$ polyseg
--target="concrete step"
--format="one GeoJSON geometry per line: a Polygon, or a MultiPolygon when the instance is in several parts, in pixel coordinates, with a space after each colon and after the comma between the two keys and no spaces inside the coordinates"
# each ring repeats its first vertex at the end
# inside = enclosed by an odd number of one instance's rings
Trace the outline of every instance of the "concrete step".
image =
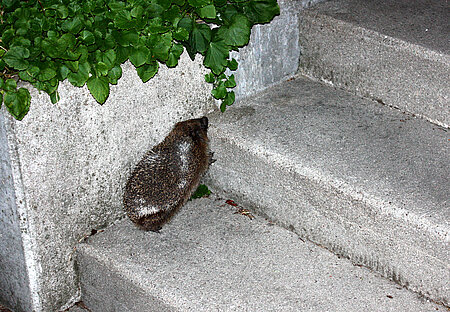
{"type": "Polygon", "coordinates": [[[322,3],[302,12],[300,16],[300,46],[302,47],[300,59],[300,72],[309,76],[327,81],[361,95],[375,99],[388,105],[400,108],[425,118],[435,123],[448,127],[450,123],[450,85],[449,81],[450,71],[450,46],[449,35],[450,5],[449,1],[407,0],[336,0],[322,3]]]}
{"type": "Polygon", "coordinates": [[[83,302],[94,312],[125,311],[199,311],[296,311],[445,311],[444,307],[419,298],[413,293],[385,279],[365,268],[354,266],[346,259],[339,258],[326,250],[308,242],[303,242],[294,233],[277,226],[258,216],[251,220],[247,215],[235,214],[236,208],[226,204],[224,199],[211,198],[191,201],[181,211],[160,233],[145,232],[136,228],[127,218],[93,237],[78,248],[78,261],[83,302]]]}
{"type": "Polygon", "coordinates": [[[448,130],[400,111],[302,77],[297,78],[267,90],[256,97],[242,101],[222,114],[211,116],[209,135],[216,160],[209,171],[207,184],[215,190],[241,201],[304,238],[312,241],[357,264],[369,267],[416,292],[448,305],[450,296],[449,210],[450,138],[448,130]]]}

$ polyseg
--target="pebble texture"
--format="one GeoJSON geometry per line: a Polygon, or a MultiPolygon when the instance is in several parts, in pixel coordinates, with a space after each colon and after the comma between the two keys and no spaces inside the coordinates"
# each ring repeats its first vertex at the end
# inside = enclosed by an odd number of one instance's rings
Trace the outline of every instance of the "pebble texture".
{"type": "Polygon", "coordinates": [[[235,214],[236,208],[226,204],[224,199],[200,199],[189,202],[176,218],[163,229],[160,234],[141,231],[133,226],[129,220],[124,220],[90,239],[78,249],[83,302],[94,312],[132,311],[206,311],[281,311],[285,312],[312,311],[446,311],[443,307],[418,298],[415,294],[377,275],[365,268],[354,266],[346,259],[339,258],[326,250],[310,243],[301,241],[294,233],[274,225],[260,217],[251,220],[248,216],[235,214]]]}

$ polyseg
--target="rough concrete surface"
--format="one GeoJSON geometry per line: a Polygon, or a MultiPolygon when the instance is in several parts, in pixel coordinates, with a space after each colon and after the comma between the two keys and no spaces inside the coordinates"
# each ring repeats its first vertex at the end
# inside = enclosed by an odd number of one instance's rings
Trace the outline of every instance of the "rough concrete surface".
{"type": "MultiPolygon", "coordinates": [[[[174,122],[203,114],[211,108],[210,85],[204,82],[205,70],[201,68],[201,60],[191,63],[185,54],[176,69],[169,70],[161,68],[160,73],[146,84],[141,83],[130,63],[123,66],[123,75],[117,86],[112,86],[110,97],[103,106],[98,105],[85,88],[75,88],[66,82],[60,85],[61,102],[51,105],[47,95],[32,92],[31,110],[22,122],[13,121],[4,109],[0,113],[8,117],[0,123],[5,129],[6,136],[1,145],[6,161],[0,174],[2,189],[9,198],[2,210],[0,226],[10,236],[0,248],[0,254],[9,261],[5,272],[15,271],[15,275],[0,274],[1,283],[8,284],[2,294],[12,301],[18,300],[32,305],[36,311],[53,311],[77,299],[77,281],[71,258],[72,249],[78,240],[95,228],[104,227],[122,215],[121,206],[122,185],[131,169],[145,151],[164,137],[174,122]],[[12,175],[6,170],[12,166],[12,175]],[[11,261],[15,256],[23,259],[11,261]],[[31,273],[30,282],[25,281],[31,273]],[[12,235],[18,243],[13,243],[12,235]],[[30,300],[28,293],[34,294],[30,300]],[[25,247],[22,253],[22,243],[25,247]]],[[[294,74],[298,65],[298,36],[297,13],[300,7],[308,6],[319,1],[299,0],[294,2],[280,1],[283,14],[272,23],[253,30],[250,47],[241,52],[240,62],[241,68],[237,73],[238,95],[245,97],[294,74]]]]}
{"type": "Polygon", "coordinates": [[[209,171],[209,185],[249,204],[298,234],[350,259],[355,263],[368,266],[397,282],[436,300],[448,304],[450,296],[449,223],[450,219],[448,186],[449,182],[450,138],[448,130],[399,111],[298,76],[296,80],[284,83],[242,103],[225,114],[211,116],[209,136],[217,160],[209,171]]]}
{"type": "Polygon", "coordinates": [[[339,258],[326,250],[310,243],[299,240],[296,235],[259,217],[252,220],[247,216],[235,213],[236,208],[225,204],[225,198],[191,200],[181,211],[160,233],[145,232],[137,228],[127,219],[92,237],[78,248],[77,258],[79,262],[83,302],[94,312],[127,311],[262,311],[411,311],[446,311],[443,307],[418,298],[415,294],[385,279],[365,268],[354,266],[346,259],[339,258]]]}
{"type": "Polygon", "coordinates": [[[450,6],[448,1],[402,0],[374,1],[339,0],[322,3],[300,14],[300,72],[312,77],[325,80],[360,95],[379,100],[388,105],[396,107],[421,116],[435,123],[448,127],[450,123],[450,86],[448,79],[450,72],[450,50],[448,21],[450,16],[450,6]]]}
{"type": "MultiPolygon", "coordinates": [[[[31,301],[26,261],[22,244],[22,235],[20,230],[19,219],[15,205],[16,197],[14,190],[14,182],[8,149],[2,147],[7,146],[6,133],[3,120],[3,116],[0,113],[0,216],[0,303],[3,303],[14,310],[31,311],[31,301]]],[[[0,304],[0,312],[2,307],[0,304]]]]}
{"type": "Polygon", "coordinates": [[[239,67],[235,73],[237,85],[235,92],[237,98],[243,98],[253,95],[266,88],[281,81],[286,80],[296,74],[298,68],[300,51],[298,46],[299,40],[298,15],[301,9],[308,7],[324,0],[280,0],[278,3],[280,7],[280,15],[276,17],[270,23],[262,25],[255,25],[252,29],[250,41],[248,45],[237,52],[233,52],[232,55],[239,63],[239,67]]]}
{"type": "MultiPolygon", "coordinates": [[[[5,128],[6,140],[2,140],[1,152],[10,158],[10,164],[2,165],[1,179],[8,182],[11,174],[5,168],[10,165],[13,173],[14,187],[10,192],[12,197],[2,209],[1,231],[13,233],[18,243],[15,248],[19,248],[22,242],[28,267],[29,286],[32,296],[32,304],[35,311],[56,311],[67,303],[77,299],[78,284],[71,255],[78,240],[95,228],[102,228],[122,216],[122,188],[130,171],[144,153],[165,136],[176,121],[202,116],[213,107],[209,86],[204,81],[205,72],[199,60],[191,62],[186,54],[182,56],[179,67],[173,69],[161,68],[160,73],[146,84],[141,82],[132,66],[128,63],[123,66],[123,76],[117,85],[112,87],[110,96],[103,106],[96,103],[86,88],[76,88],[65,82],[60,87],[61,101],[52,105],[47,95],[33,91],[30,113],[20,122],[13,120],[3,107],[1,128],[5,128]],[[17,220],[11,223],[9,215],[17,208],[17,220]],[[16,223],[21,227],[19,232],[16,223]]],[[[22,294],[18,290],[10,300],[24,301],[27,291],[25,287],[22,294]]],[[[9,253],[9,247],[1,247],[0,252],[1,257],[9,253]]],[[[6,246],[14,245],[14,240],[9,240],[6,246]]]]}
{"type": "Polygon", "coordinates": [[[78,304],[73,306],[66,311],[68,312],[92,312],[90,311],[86,308],[85,307],[84,303],[83,302],[82,306],[78,305],[78,304]]]}

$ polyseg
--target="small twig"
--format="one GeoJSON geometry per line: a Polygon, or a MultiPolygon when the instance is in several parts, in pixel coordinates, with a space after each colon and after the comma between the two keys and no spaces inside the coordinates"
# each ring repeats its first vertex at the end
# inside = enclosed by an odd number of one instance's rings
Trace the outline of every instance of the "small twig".
{"type": "MultiPolygon", "coordinates": [[[[92,228],[91,233],[86,234],[81,238],[78,240],[77,244],[79,244],[86,240],[91,236],[104,231],[103,229],[101,230],[97,230],[93,229],[92,228]]],[[[69,257],[68,261],[69,263],[72,259],[73,254],[76,252],[77,248],[77,246],[75,246],[69,255],[69,257]]]]}
{"type": "Polygon", "coordinates": [[[39,3],[41,7],[43,13],[45,14],[45,10],[41,2],[41,0],[38,0],[39,3]]]}

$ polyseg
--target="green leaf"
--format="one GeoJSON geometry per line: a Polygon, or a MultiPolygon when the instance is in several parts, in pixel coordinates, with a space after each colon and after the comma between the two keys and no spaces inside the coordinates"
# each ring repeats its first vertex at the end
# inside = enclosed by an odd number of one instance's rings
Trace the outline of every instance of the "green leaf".
{"type": "Polygon", "coordinates": [[[204,24],[195,24],[190,35],[189,42],[190,45],[192,49],[196,52],[202,52],[206,51],[211,40],[211,30],[209,26],[204,24]]]}
{"type": "Polygon", "coordinates": [[[249,42],[251,25],[249,21],[245,15],[240,14],[236,14],[231,18],[231,22],[229,25],[220,27],[217,34],[218,38],[223,39],[227,45],[241,47],[245,45],[249,42]]]}
{"type": "MultiPolygon", "coordinates": [[[[14,38],[11,44],[11,46],[20,46],[25,48],[29,48],[31,45],[31,41],[28,39],[21,37],[17,37],[15,38],[14,38]]],[[[5,52],[4,50],[1,51],[5,52]]]]}
{"type": "Polygon", "coordinates": [[[131,29],[135,27],[135,22],[136,21],[132,20],[131,12],[127,10],[120,10],[122,11],[118,11],[114,18],[114,24],[117,28],[122,29],[131,29]]]}
{"type": "Polygon", "coordinates": [[[174,39],[178,40],[179,41],[185,41],[189,39],[189,32],[184,28],[178,27],[173,34],[174,39]]]}
{"type": "Polygon", "coordinates": [[[215,42],[211,42],[206,53],[203,64],[212,70],[214,74],[218,75],[223,72],[227,64],[227,60],[229,55],[229,49],[227,45],[222,41],[215,42]]]}
{"type": "Polygon", "coordinates": [[[234,74],[232,75],[228,78],[229,79],[224,82],[225,87],[230,88],[234,88],[236,85],[234,74]]]}
{"type": "Polygon", "coordinates": [[[24,81],[33,82],[37,80],[34,78],[30,75],[29,75],[27,71],[19,71],[18,75],[20,80],[24,81]]]}
{"type": "Polygon", "coordinates": [[[122,75],[122,70],[120,66],[114,66],[108,73],[108,77],[110,85],[111,84],[117,84],[119,78],[120,79],[122,75]]]}
{"type": "Polygon", "coordinates": [[[149,3],[151,4],[146,7],[147,13],[148,13],[150,17],[157,17],[161,15],[164,11],[164,9],[161,5],[154,3],[149,3]]]}
{"type": "Polygon", "coordinates": [[[56,91],[50,94],[50,98],[52,103],[53,104],[57,103],[60,99],[60,96],[58,92],[56,91]]]}
{"type": "Polygon", "coordinates": [[[211,193],[211,192],[206,185],[202,184],[200,184],[195,192],[192,194],[191,199],[195,199],[204,197],[208,197],[211,193]]]}
{"type": "Polygon", "coordinates": [[[147,43],[147,46],[151,47],[151,60],[157,59],[161,61],[161,62],[165,62],[168,59],[169,55],[169,51],[171,48],[173,43],[172,38],[172,36],[170,32],[167,33],[159,35],[151,35],[150,38],[147,43]]]}
{"type": "Polygon", "coordinates": [[[205,18],[214,19],[216,16],[216,10],[214,5],[212,4],[201,7],[198,11],[201,18],[205,18]]]}
{"type": "Polygon", "coordinates": [[[238,66],[238,62],[233,58],[232,60],[228,60],[227,65],[228,68],[233,71],[237,70],[238,66]]]}
{"type": "Polygon", "coordinates": [[[211,3],[211,0],[188,0],[188,3],[194,7],[202,7],[207,5],[211,3]]]}
{"type": "Polygon", "coordinates": [[[212,94],[214,98],[218,99],[222,99],[226,97],[227,91],[226,87],[222,84],[219,84],[216,88],[212,89],[211,94],[212,94]]]}
{"type": "Polygon", "coordinates": [[[235,95],[234,91],[231,91],[227,93],[224,100],[222,102],[220,108],[223,113],[226,109],[226,106],[228,106],[232,105],[235,101],[235,95]]]}
{"type": "Polygon", "coordinates": [[[119,46],[117,47],[116,56],[116,62],[119,64],[121,64],[125,62],[128,58],[131,52],[132,47],[125,47],[119,46]]]}
{"type": "Polygon", "coordinates": [[[280,10],[276,0],[252,0],[247,3],[244,7],[244,12],[252,24],[258,24],[267,23],[271,21],[275,16],[280,14],[280,10]]]}
{"type": "Polygon", "coordinates": [[[191,32],[193,28],[194,20],[192,18],[188,17],[184,17],[178,22],[177,27],[179,28],[183,28],[187,30],[189,34],[191,32]]]}
{"type": "Polygon", "coordinates": [[[28,58],[30,54],[29,50],[23,47],[15,46],[17,47],[13,47],[8,51],[7,51],[3,57],[3,59],[9,67],[11,67],[17,70],[22,70],[26,69],[29,65],[29,62],[25,59],[28,58]]]}
{"type": "Polygon", "coordinates": [[[12,91],[16,90],[17,86],[17,82],[13,79],[7,79],[5,83],[4,90],[7,91],[12,91]]]}
{"type": "Polygon", "coordinates": [[[138,34],[134,31],[122,31],[118,32],[114,32],[113,35],[115,39],[121,46],[126,47],[132,45],[136,45],[138,42],[139,38],[138,34]]]}
{"type": "Polygon", "coordinates": [[[13,39],[15,35],[15,30],[13,29],[8,29],[4,31],[1,38],[2,38],[2,43],[7,45],[13,39]]]}
{"type": "Polygon", "coordinates": [[[141,66],[136,68],[138,75],[144,83],[151,79],[158,71],[159,66],[157,62],[156,61],[149,64],[145,64],[141,66]]]}
{"type": "Polygon", "coordinates": [[[0,90],[3,90],[5,87],[5,83],[3,79],[3,78],[0,77],[0,90]]]}
{"type": "Polygon", "coordinates": [[[220,7],[224,6],[227,2],[227,0],[214,0],[214,3],[216,7],[220,7]]]}
{"type": "Polygon", "coordinates": [[[83,30],[80,34],[80,37],[86,45],[90,45],[95,43],[95,37],[92,32],[91,32],[87,30],[83,30]]]}
{"type": "Polygon", "coordinates": [[[140,46],[133,48],[129,57],[130,60],[132,64],[136,67],[138,67],[146,63],[150,53],[150,51],[147,47],[143,46],[140,46]]]}
{"type": "Polygon", "coordinates": [[[68,19],[63,22],[61,26],[62,30],[73,34],[77,34],[83,27],[82,21],[81,21],[80,17],[76,16],[72,19],[68,19]]]}
{"type": "Polygon", "coordinates": [[[134,6],[132,10],[131,11],[131,16],[136,18],[137,17],[141,17],[144,11],[143,7],[139,5],[135,7],[134,6]]]}
{"type": "Polygon", "coordinates": [[[97,76],[105,76],[107,75],[109,70],[107,65],[103,62],[97,62],[99,63],[95,64],[95,69],[97,73],[97,76]]]}
{"type": "Polygon", "coordinates": [[[29,92],[26,88],[21,88],[16,91],[10,91],[5,93],[4,100],[5,105],[12,116],[18,120],[22,120],[29,110],[31,101],[31,97],[29,92]]]}
{"type": "Polygon", "coordinates": [[[121,1],[109,1],[107,2],[109,7],[112,11],[116,11],[124,9],[126,5],[126,3],[121,1]]]}
{"type": "Polygon", "coordinates": [[[90,64],[88,62],[84,62],[79,64],[79,68],[77,72],[70,72],[67,78],[71,84],[77,87],[81,87],[85,84],[89,77],[90,68],[90,64]]]}
{"type": "Polygon", "coordinates": [[[163,25],[164,22],[161,17],[155,17],[157,18],[150,19],[148,23],[148,27],[145,29],[149,32],[153,34],[159,34],[166,33],[169,29],[168,27],[163,25]]]}
{"type": "Polygon", "coordinates": [[[79,63],[81,62],[78,61],[65,61],[64,63],[67,68],[71,70],[69,71],[76,72],[77,72],[79,67],[79,63]]]}
{"type": "Polygon", "coordinates": [[[169,10],[165,11],[162,15],[163,20],[167,21],[166,22],[166,24],[170,24],[174,26],[176,26],[182,15],[180,15],[180,8],[175,5],[173,5],[169,10]]]}
{"type": "Polygon", "coordinates": [[[55,4],[49,7],[49,9],[57,10],[56,11],[57,13],[59,18],[64,19],[66,19],[68,16],[69,12],[67,7],[61,4],[55,4]]]}
{"type": "Polygon", "coordinates": [[[212,73],[208,73],[210,74],[206,74],[205,77],[205,81],[209,83],[214,83],[216,80],[215,75],[212,73]]]}
{"type": "MultiPolygon", "coordinates": [[[[59,68],[59,73],[61,77],[63,80],[66,79],[68,75],[71,71],[68,66],[64,65],[61,65],[60,70],[59,68]]],[[[76,69],[77,71],[78,69],[78,65],[76,69]]]]}
{"type": "Polygon", "coordinates": [[[90,92],[96,100],[98,103],[102,104],[105,102],[109,95],[109,82],[107,78],[105,77],[95,77],[93,76],[88,79],[86,84],[90,92]]]}
{"type": "Polygon", "coordinates": [[[116,60],[116,54],[114,50],[111,49],[104,52],[98,51],[97,49],[96,54],[96,60],[105,64],[108,70],[112,68],[115,64],[116,60]]]}
{"type": "Polygon", "coordinates": [[[166,62],[166,65],[169,67],[175,67],[178,63],[178,61],[180,57],[184,50],[183,46],[180,44],[173,44],[169,52],[169,56],[166,62]]]}
{"type": "Polygon", "coordinates": [[[41,70],[38,76],[38,79],[41,81],[47,81],[51,79],[57,75],[55,74],[57,74],[55,70],[51,68],[45,68],[41,70]]]}
{"type": "Polygon", "coordinates": [[[33,77],[37,77],[40,72],[40,68],[34,65],[29,66],[26,71],[29,75],[33,77]]]}

